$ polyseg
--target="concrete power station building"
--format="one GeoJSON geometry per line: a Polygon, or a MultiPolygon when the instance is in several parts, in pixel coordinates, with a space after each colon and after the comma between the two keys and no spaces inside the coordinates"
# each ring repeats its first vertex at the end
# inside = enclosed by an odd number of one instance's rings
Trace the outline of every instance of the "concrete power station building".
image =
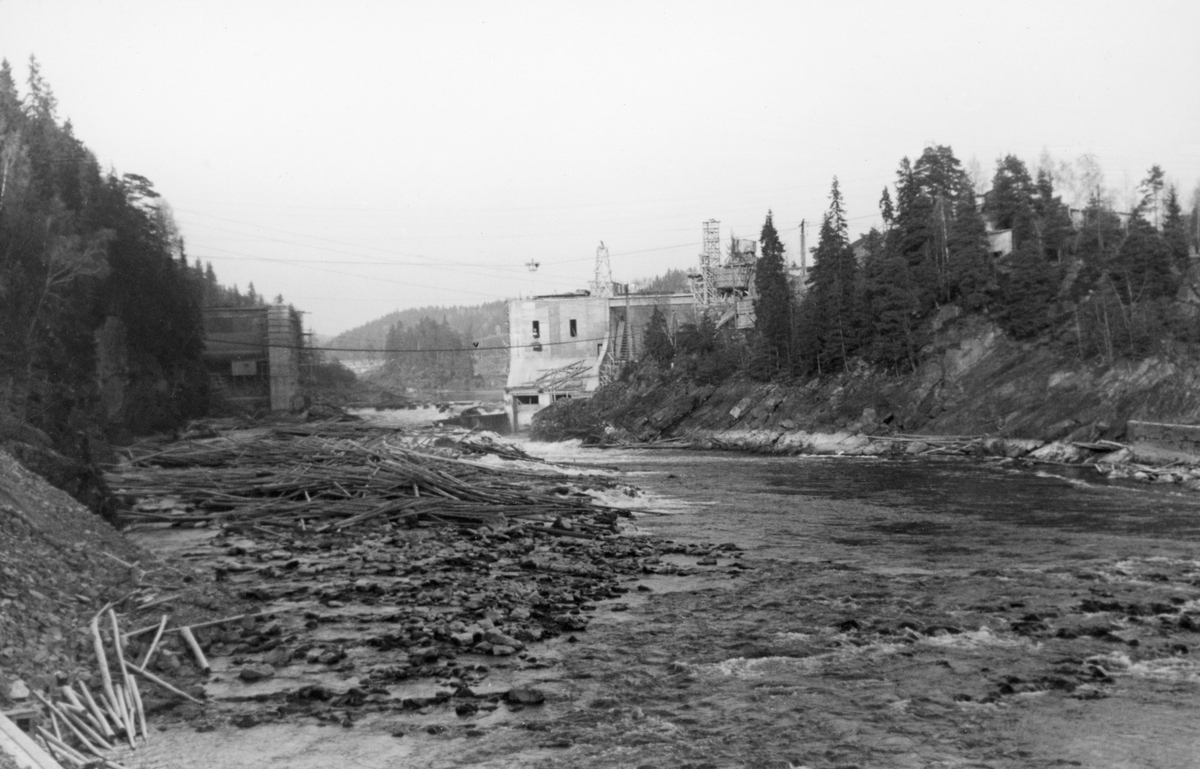
{"type": "Polygon", "coordinates": [[[535,413],[561,399],[590,397],[602,385],[615,376],[626,362],[638,359],[647,326],[656,308],[662,313],[672,336],[684,324],[697,322],[706,313],[718,327],[732,322],[739,329],[753,326],[752,292],[755,261],[754,241],[742,241],[724,261],[720,255],[719,222],[712,220],[704,223],[704,249],[698,270],[689,275],[690,293],[667,294],[630,294],[628,284],[613,283],[607,250],[602,242],[597,252],[596,275],[588,291],[540,296],[509,301],[510,362],[505,404],[513,430],[527,429],[535,413]]]}

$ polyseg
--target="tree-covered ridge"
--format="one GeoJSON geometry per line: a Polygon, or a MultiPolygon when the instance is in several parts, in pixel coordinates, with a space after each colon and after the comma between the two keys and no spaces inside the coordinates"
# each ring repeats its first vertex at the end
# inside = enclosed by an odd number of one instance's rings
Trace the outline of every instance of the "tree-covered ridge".
{"type": "MultiPolygon", "coordinates": [[[[988,317],[1016,340],[1046,339],[1081,357],[1107,360],[1150,354],[1164,345],[1200,343],[1200,303],[1188,300],[1192,255],[1200,246],[1200,189],[1193,197],[1191,211],[1185,214],[1177,191],[1157,164],[1148,171],[1128,212],[1118,210],[1097,165],[1087,157],[1072,166],[1043,159],[1035,175],[1016,155],[998,159],[989,189],[982,195],[949,146],[929,146],[915,161],[901,160],[893,187],[883,189],[879,205],[883,225],[850,244],[843,198],[835,177],[805,282],[795,286],[784,268],[783,250],[769,212],[760,237],[762,252],[756,271],[755,329],[740,341],[747,370],[759,377],[820,374],[842,371],[858,360],[894,371],[915,369],[936,320],[948,310],[988,317]],[[1063,201],[1068,192],[1079,207],[1063,201]]],[[[688,341],[693,357],[721,353],[727,365],[740,331],[701,345],[688,341]]],[[[688,335],[720,336],[710,323],[686,329],[688,335]]],[[[656,336],[656,361],[670,360],[671,353],[656,336]]]]}
{"type": "Polygon", "coordinates": [[[465,306],[431,306],[405,310],[398,310],[335,336],[322,346],[352,351],[338,357],[358,357],[358,350],[374,350],[383,351],[387,346],[387,338],[394,326],[413,327],[421,323],[426,318],[446,324],[466,342],[480,342],[480,347],[493,346],[497,339],[500,344],[507,344],[508,304],[504,299],[477,305],[465,306]]]}
{"type": "Polygon", "coordinates": [[[59,121],[57,101],[36,60],[31,56],[25,96],[20,95],[9,62],[0,63],[0,414],[41,428],[52,435],[62,435],[105,418],[99,414],[101,375],[123,376],[129,396],[138,400],[138,408],[123,415],[129,426],[142,429],[171,425],[204,409],[206,379],[199,361],[202,348],[201,289],[189,270],[177,229],[151,182],[141,175],[101,171],[93,153],[74,135],[70,121],[59,121]],[[98,370],[97,342],[107,351],[106,366],[123,366],[121,373],[98,370]]]}
{"type": "Polygon", "coordinates": [[[408,326],[398,322],[389,330],[385,342],[387,371],[409,386],[425,389],[437,389],[452,385],[467,388],[474,384],[475,373],[472,352],[474,345],[465,341],[462,335],[455,331],[446,319],[439,323],[428,317],[423,317],[415,324],[408,326]]]}

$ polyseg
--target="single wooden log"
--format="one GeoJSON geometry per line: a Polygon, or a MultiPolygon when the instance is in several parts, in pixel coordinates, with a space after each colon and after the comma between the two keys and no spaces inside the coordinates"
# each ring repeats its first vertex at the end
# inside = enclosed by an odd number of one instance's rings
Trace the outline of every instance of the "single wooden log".
{"type": "Polygon", "coordinates": [[[149,734],[143,705],[136,679],[131,679],[131,687],[130,691],[135,705],[138,722],[143,739],[149,741],[149,734]]]}
{"type": "Polygon", "coordinates": [[[168,623],[168,615],[163,614],[158,629],[150,645],[144,654],[142,660],[137,666],[143,670],[151,661],[168,623]]]}
{"type": "Polygon", "coordinates": [[[113,691],[112,680],[102,639],[100,634],[97,614],[91,621],[91,628],[93,636],[94,648],[101,674],[104,691],[111,699],[115,699],[113,691]]]}
{"type": "MultiPolygon", "coordinates": [[[[113,643],[114,649],[122,676],[124,689],[128,689],[130,677],[121,642],[121,635],[117,618],[114,610],[110,609],[109,616],[112,627],[113,643]]],[[[126,736],[131,748],[136,748],[134,739],[136,728],[121,692],[121,687],[117,688],[118,697],[117,702],[126,727],[126,736]]]]}
{"type": "Polygon", "coordinates": [[[139,675],[169,692],[201,706],[205,706],[205,703],[168,683],[162,679],[148,671],[137,669],[135,666],[134,671],[139,675]]]}
{"type": "Polygon", "coordinates": [[[206,674],[211,672],[211,668],[190,627],[185,626],[180,628],[180,632],[191,651],[201,671],[206,674]]]}
{"type": "Polygon", "coordinates": [[[60,736],[47,731],[44,727],[38,726],[37,731],[40,735],[60,756],[64,756],[77,766],[81,767],[85,766],[89,763],[88,759],[65,743],[60,736]]]}
{"type": "Polygon", "coordinates": [[[134,737],[135,728],[133,724],[126,699],[126,690],[123,684],[119,683],[114,685],[117,697],[117,702],[115,703],[122,721],[124,734],[131,748],[136,748],[134,737]]]}

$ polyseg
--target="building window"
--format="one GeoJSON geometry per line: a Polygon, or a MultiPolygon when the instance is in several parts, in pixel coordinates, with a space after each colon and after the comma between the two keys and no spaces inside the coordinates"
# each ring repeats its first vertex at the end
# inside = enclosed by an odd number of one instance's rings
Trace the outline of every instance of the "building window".
{"type": "Polygon", "coordinates": [[[525,405],[537,405],[539,401],[539,396],[535,394],[531,395],[516,395],[515,399],[518,404],[525,405]]]}
{"type": "Polygon", "coordinates": [[[540,324],[538,320],[534,320],[532,323],[532,336],[535,340],[540,338],[540,324]]]}
{"type": "Polygon", "coordinates": [[[569,336],[573,338],[577,336],[577,324],[576,319],[569,319],[569,336]]]}

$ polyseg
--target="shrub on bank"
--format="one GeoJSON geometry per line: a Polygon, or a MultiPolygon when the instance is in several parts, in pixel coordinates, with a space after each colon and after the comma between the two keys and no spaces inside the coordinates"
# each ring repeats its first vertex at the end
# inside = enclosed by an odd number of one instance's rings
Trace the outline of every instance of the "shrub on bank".
{"type": "Polygon", "coordinates": [[[578,439],[587,444],[600,443],[605,433],[600,406],[591,399],[568,399],[556,402],[534,415],[531,426],[531,438],[540,441],[561,441],[578,439]]]}

